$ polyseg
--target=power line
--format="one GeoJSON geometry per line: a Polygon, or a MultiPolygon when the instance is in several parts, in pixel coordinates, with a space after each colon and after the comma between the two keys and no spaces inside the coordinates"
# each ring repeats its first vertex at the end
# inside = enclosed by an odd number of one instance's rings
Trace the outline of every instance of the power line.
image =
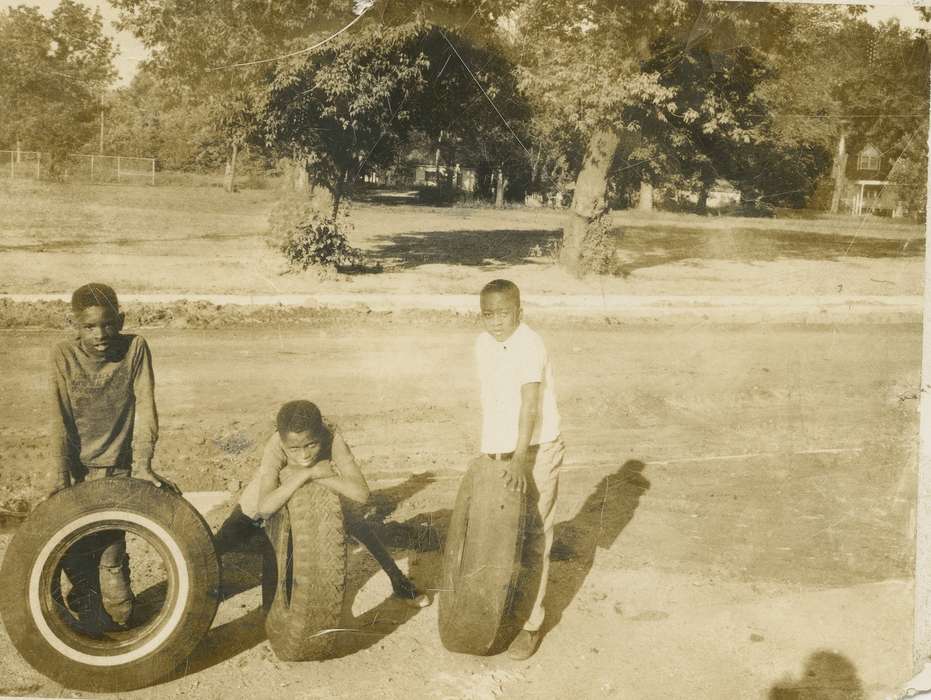
{"type": "Polygon", "coordinates": [[[501,120],[513,136],[522,149],[527,153],[528,157],[532,157],[530,152],[522,142],[486,91],[463,58],[442,29],[438,29],[441,35],[450,47],[471,77],[498,115],[501,120]]]}
{"type": "Polygon", "coordinates": [[[217,71],[232,68],[245,67],[274,62],[303,54],[308,53],[318,48],[346,31],[362,18],[374,5],[370,5],[363,10],[360,14],[340,30],[331,35],[319,42],[309,47],[285,54],[269,58],[245,62],[241,62],[207,69],[208,72],[217,71]]]}

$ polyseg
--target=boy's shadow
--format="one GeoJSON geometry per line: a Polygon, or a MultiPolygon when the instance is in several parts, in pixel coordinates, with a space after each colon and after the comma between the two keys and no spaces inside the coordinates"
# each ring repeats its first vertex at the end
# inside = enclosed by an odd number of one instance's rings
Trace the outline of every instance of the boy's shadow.
{"type": "MultiPolygon", "coordinates": [[[[441,542],[450,518],[449,509],[418,515],[403,523],[384,523],[384,519],[393,513],[400,504],[431,484],[434,480],[430,472],[412,476],[401,484],[372,492],[371,499],[364,507],[364,519],[397,559],[397,549],[411,553],[409,576],[421,591],[435,590],[441,577],[442,559],[441,542]]],[[[346,587],[341,636],[334,658],[342,657],[372,646],[416,615],[420,611],[391,596],[356,617],[351,612],[352,602],[368,580],[382,571],[365,547],[355,546],[355,539],[347,538],[350,549],[347,564],[346,587]]],[[[258,645],[266,639],[264,623],[265,614],[260,605],[245,615],[213,628],[174,677],[195,673],[228,660],[258,645]]],[[[222,553],[222,602],[262,585],[263,552],[270,546],[263,532],[259,532],[235,551],[222,553]]]]}
{"type": "Polygon", "coordinates": [[[544,602],[545,615],[543,629],[544,635],[559,623],[565,610],[576,596],[593,566],[597,548],[610,549],[620,534],[631,520],[642,496],[650,487],[650,483],[643,475],[644,463],[637,460],[629,460],[615,472],[604,477],[594,488],[574,518],[557,524],[554,529],[554,541],[551,552],[550,570],[544,602]]]}
{"type": "Polygon", "coordinates": [[[851,661],[842,655],[828,651],[823,650],[812,653],[808,658],[802,675],[798,680],[786,679],[774,685],[768,695],[768,700],[863,700],[865,693],[856,668],[851,661]]]}

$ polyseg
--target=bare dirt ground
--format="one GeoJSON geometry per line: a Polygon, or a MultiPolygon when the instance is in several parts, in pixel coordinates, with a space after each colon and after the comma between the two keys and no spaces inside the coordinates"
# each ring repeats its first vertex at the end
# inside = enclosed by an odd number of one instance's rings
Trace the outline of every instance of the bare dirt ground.
{"type": "MultiPolygon", "coordinates": [[[[416,612],[388,598],[391,587],[363,550],[351,556],[351,607],[342,657],[324,662],[277,662],[264,637],[255,556],[231,554],[224,562],[229,593],[212,632],[190,659],[186,675],[124,697],[290,697],[487,698],[562,697],[675,698],[886,698],[910,676],[912,535],[920,324],[779,325],[767,324],[613,324],[529,318],[543,333],[555,363],[568,457],[560,487],[546,634],[538,654],[525,663],[448,654],[438,642],[435,606],[416,612]]],[[[443,537],[460,471],[477,448],[478,403],[470,356],[475,320],[448,314],[397,315],[336,312],[301,322],[222,329],[146,328],[154,356],[162,427],[155,467],[188,491],[237,489],[250,475],[278,405],[289,398],[310,397],[340,424],[375,489],[370,517],[385,524],[383,533],[401,564],[424,589],[437,588],[443,537]]],[[[46,354],[61,330],[0,331],[0,396],[16,398],[0,404],[0,496],[34,499],[47,450],[44,395],[46,354]]],[[[0,635],[0,693],[75,696],[24,666],[4,635],[0,635]]],[[[208,518],[216,526],[225,514],[222,507],[208,518]]]]}
{"type": "Polygon", "coordinates": [[[231,196],[212,188],[41,185],[0,183],[0,293],[68,292],[90,277],[109,280],[120,292],[245,293],[264,294],[349,292],[472,294],[492,275],[507,273],[528,294],[739,295],[913,295],[922,293],[923,226],[878,218],[756,219],[616,212],[613,220],[619,248],[619,275],[578,280],[558,269],[549,253],[563,224],[564,212],[546,209],[439,208],[358,202],[350,208],[351,241],[385,269],[379,274],[321,276],[314,271],[287,275],[283,257],[267,245],[268,214],[280,193],[273,190],[247,190],[231,196]]]}

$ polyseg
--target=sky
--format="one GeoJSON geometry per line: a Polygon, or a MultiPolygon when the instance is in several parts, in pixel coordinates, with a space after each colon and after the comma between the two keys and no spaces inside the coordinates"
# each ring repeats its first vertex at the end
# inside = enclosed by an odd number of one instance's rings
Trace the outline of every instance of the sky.
{"type": "MultiPolygon", "coordinates": [[[[78,0],[91,8],[99,8],[104,21],[105,28],[120,51],[116,59],[116,65],[119,75],[119,84],[124,85],[130,82],[137,69],[138,63],[146,58],[147,52],[143,45],[131,33],[118,31],[113,25],[118,16],[117,11],[105,0],[78,0]]],[[[873,0],[872,7],[867,16],[871,21],[879,22],[897,18],[903,26],[924,26],[918,13],[914,7],[919,4],[931,5],[931,0],[873,0]]],[[[44,12],[48,13],[58,5],[58,0],[0,0],[0,10],[24,4],[38,7],[44,12]]],[[[814,2],[822,2],[837,4],[831,0],[810,0],[814,2]]]]}

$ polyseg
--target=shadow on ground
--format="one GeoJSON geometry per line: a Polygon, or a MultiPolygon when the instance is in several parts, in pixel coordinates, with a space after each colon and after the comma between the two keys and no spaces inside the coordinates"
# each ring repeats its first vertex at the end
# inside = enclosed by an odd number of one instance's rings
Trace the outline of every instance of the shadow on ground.
{"type": "Polygon", "coordinates": [[[546,248],[561,237],[561,230],[535,229],[531,230],[465,230],[407,233],[375,237],[371,252],[387,267],[394,269],[407,269],[432,264],[465,265],[492,269],[527,262],[547,262],[545,255],[546,248]]]}
{"type": "Polygon", "coordinates": [[[393,206],[405,205],[410,206],[420,204],[417,190],[368,189],[359,189],[354,195],[354,200],[363,203],[393,206]]]}
{"type": "Polygon", "coordinates": [[[616,271],[624,277],[639,269],[690,260],[716,260],[748,263],[757,262],[771,262],[781,259],[823,261],[834,261],[845,257],[882,258],[906,258],[923,257],[925,248],[922,238],[903,240],[862,237],[857,235],[853,226],[850,234],[842,236],[787,230],[767,230],[735,228],[728,230],[645,227],[629,225],[611,230],[622,262],[616,271]]]}
{"type": "MultiPolygon", "coordinates": [[[[400,484],[373,492],[365,519],[396,558],[406,555],[410,557],[409,576],[421,591],[435,588],[441,576],[442,556],[440,544],[449,520],[450,510],[419,514],[403,523],[383,522],[402,503],[432,483],[432,474],[416,474],[400,484]]],[[[371,576],[383,575],[380,568],[365,548],[350,540],[351,553],[348,560],[345,603],[340,641],[336,658],[352,654],[379,642],[421,611],[391,596],[356,617],[351,612],[352,602],[371,576]]],[[[201,671],[229,660],[265,641],[265,615],[260,605],[242,616],[212,629],[186,662],[171,678],[175,679],[201,671]]],[[[222,598],[227,601],[238,595],[261,585],[263,551],[269,545],[261,532],[235,551],[224,553],[222,559],[222,598]]]]}
{"type": "Polygon", "coordinates": [[[810,654],[800,679],[794,680],[790,679],[781,681],[770,689],[768,700],[862,700],[866,697],[855,666],[845,656],[829,651],[821,650],[810,654]]]}
{"type": "MultiPolygon", "coordinates": [[[[924,241],[920,238],[901,240],[858,236],[854,227],[849,235],[841,236],[790,230],[764,230],[744,228],[714,229],[625,225],[609,232],[619,256],[614,272],[624,277],[640,269],[686,261],[714,260],[747,263],[788,260],[835,261],[843,258],[854,257],[878,259],[919,258],[924,255],[924,241]]],[[[371,251],[374,257],[390,269],[408,269],[431,264],[461,265],[494,269],[522,263],[547,263],[553,261],[550,253],[561,238],[560,229],[537,229],[533,230],[463,230],[408,233],[375,237],[371,251]]]]}
{"type": "Polygon", "coordinates": [[[614,472],[600,480],[575,516],[571,520],[558,523],[555,527],[548,584],[544,600],[545,618],[543,630],[544,635],[559,623],[564,612],[577,595],[593,566],[597,549],[610,549],[620,534],[632,519],[642,496],[650,487],[650,482],[643,476],[644,462],[630,459],[614,472]]]}

